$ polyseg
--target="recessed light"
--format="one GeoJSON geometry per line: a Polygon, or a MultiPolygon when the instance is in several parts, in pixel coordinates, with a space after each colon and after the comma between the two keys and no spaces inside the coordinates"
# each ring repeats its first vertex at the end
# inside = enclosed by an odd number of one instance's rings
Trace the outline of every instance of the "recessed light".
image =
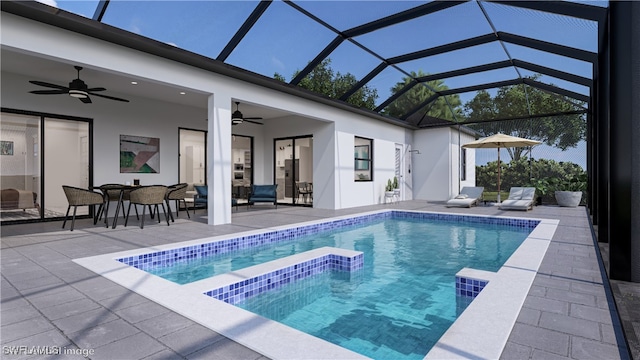
{"type": "Polygon", "coordinates": [[[131,81],[132,86],[133,85],[137,85],[139,83],[135,81],[131,81]]]}
{"type": "Polygon", "coordinates": [[[184,92],[180,92],[180,95],[184,95],[187,93],[184,92]]]}

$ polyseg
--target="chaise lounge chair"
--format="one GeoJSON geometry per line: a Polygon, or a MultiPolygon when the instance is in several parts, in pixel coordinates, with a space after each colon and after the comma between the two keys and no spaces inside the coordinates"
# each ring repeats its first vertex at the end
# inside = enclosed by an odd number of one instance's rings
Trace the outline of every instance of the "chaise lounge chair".
{"type": "Polygon", "coordinates": [[[522,210],[526,211],[533,208],[533,206],[535,195],[535,187],[512,187],[510,190],[509,197],[500,204],[500,209],[509,210],[522,210]]]}
{"type": "Polygon", "coordinates": [[[463,187],[460,192],[460,194],[451,199],[447,201],[446,206],[449,207],[470,207],[474,205],[477,205],[483,193],[484,187],[463,187]]]}

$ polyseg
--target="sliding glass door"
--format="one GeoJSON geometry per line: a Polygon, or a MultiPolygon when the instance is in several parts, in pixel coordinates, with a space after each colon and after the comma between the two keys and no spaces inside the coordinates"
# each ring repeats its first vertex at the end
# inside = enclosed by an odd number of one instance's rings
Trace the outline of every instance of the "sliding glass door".
{"type": "MultiPolygon", "coordinates": [[[[87,189],[91,184],[91,123],[89,119],[58,117],[29,112],[3,109],[0,118],[0,183],[2,187],[2,200],[0,212],[0,219],[3,223],[9,222],[37,221],[64,217],[68,204],[61,185],[68,185],[87,189]]],[[[79,207],[76,215],[89,215],[89,207],[79,207]]]]}
{"type": "Polygon", "coordinates": [[[275,156],[274,167],[275,184],[278,184],[277,193],[278,203],[287,204],[293,204],[313,206],[313,136],[302,136],[300,137],[283,138],[274,140],[274,150],[275,156]]]}

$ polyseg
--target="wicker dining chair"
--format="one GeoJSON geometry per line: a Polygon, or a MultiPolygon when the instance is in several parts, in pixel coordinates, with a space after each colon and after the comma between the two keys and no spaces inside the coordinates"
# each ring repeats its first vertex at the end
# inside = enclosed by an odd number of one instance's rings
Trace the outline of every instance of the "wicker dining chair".
{"type": "Polygon", "coordinates": [[[190,219],[190,216],[186,202],[185,197],[188,195],[186,194],[188,183],[181,183],[169,186],[167,190],[166,197],[167,209],[171,217],[172,222],[175,221],[173,217],[170,205],[171,200],[176,200],[176,217],[178,217],[180,208],[180,202],[182,202],[185,208],[187,214],[190,219]]]}
{"type": "Polygon", "coordinates": [[[137,205],[143,205],[143,210],[142,217],[140,221],[141,230],[144,226],[144,222],[147,205],[150,209],[150,215],[153,218],[154,211],[157,215],[159,224],[160,222],[159,205],[161,205],[168,225],[169,227],[169,218],[165,209],[165,199],[167,191],[167,186],[161,185],[152,185],[148,186],[142,186],[129,192],[129,204],[126,216],[125,227],[127,226],[131,206],[137,207],[137,205]],[[153,205],[155,211],[151,210],[153,205]]]}
{"type": "Polygon", "coordinates": [[[62,227],[64,229],[69,216],[69,212],[72,206],[74,207],[72,222],[70,230],[73,231],[75,222],[77,207],[80,206],[94,206],[94,226],[98,220],[98,215],[101,211],[104,204],[104,195],[90,190],[70,186],[64,185],[62,187],[69,204],[62,227]],[[98,211],[95,213],[95,205],[99,205],[98,211]]]}

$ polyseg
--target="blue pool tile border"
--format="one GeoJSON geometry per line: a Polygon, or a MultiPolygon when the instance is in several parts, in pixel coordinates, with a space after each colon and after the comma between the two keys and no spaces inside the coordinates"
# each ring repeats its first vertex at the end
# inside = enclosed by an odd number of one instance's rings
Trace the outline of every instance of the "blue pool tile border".
{"type": "Polygon", "coordinates": [[[295,264],[212,290],[205,292],[204,294],[211,297],[234,305],[265,292],[275,290],[283,286],[308,277],[328,271],[334,271],[351,272],[359,270],[363,268],[363,253],[361,252],[354,256],[345,256],[334,254],[329,254],[295,264]]]}
{"type": "Polygon", "coordinates": [[[243,236],[173,249],[126,257],[115,259],[118,261],[145,271],[153,268],[171,266],[177,263],[264,245],[286,241],[299,237],[337,229],[348,226],[366,224],[370,222],[392,218],[401,219],[433,220],[504,225],[528,229],[534,229],[540,221],[527,219],[482,217],[478,216],[404,211],[393,210],[347,218],[337,219],[315,224],[301,226],[280,230],[269,231],[262,233],[243,236]]]}
{"type": "Polygon", "coordinates": [[[408,219],[429,220],[451,221],[465,223],[476,223],[502,225],[511,226],[519,228],[529,229],[533,230],[540,222],[539,220],[516,218],[502,218],[466,215],[434,213],[425,213],[405,211],[392,211],[392,218],[408,219]]]}
{"type": "Polygon", "coordinates": [[[484,280],[475,279],[461,276],[456,276],[456,285],[455,283],[456,291],[456,295],[468,298],[476,298],[488,283],[488,281],[484,280]]]}

